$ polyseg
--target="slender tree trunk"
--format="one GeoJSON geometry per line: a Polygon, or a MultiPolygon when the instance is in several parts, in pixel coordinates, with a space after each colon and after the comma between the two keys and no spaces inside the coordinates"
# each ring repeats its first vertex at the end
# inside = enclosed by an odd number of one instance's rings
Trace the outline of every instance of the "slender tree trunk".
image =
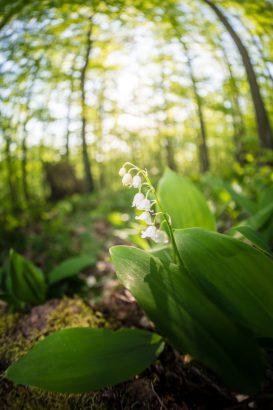
{"type": "Polygon", "coordinates": [[[199,149],[200,171],[204,172],[208,171],[210,166],[208,150],[207,143],[207,134],[206,127],[203,110],[203,106],[202,99],[199,93],[197,83],[197,79],[196,79],[192,62],[187,45],[182,39],[183,38],[179,37],[179,41],[184,49],[185,55],[187,62],[188,68],[193,90],[194,97],[197,109],[197,114],[200,126],[200,133],[198,145],[199,149]]]}
{"type": "Polygon", "coordinates": [[[22,171],[22,185],[24,198],[27,204],[28,203],[29,203],[30,198],[28,186],[27,173],[27,156],[28,152],[27,145],[27,128],[26,130],[28,120],[25,120],[23,126],[23,135],[21,147],[22,151],[22,161],[21,165],[22,171]]]}
{"type": "MultiPolygon", "coordinates": [[[[11,209],[16,213],[19,209],[19,204],[16,189],[14,182],[14,171],[12,161],[13,163],[10,146],[11,146],[11,139],[9,135],[6,135],[5,140],[6,140],[5,149],[5,156],[7,167],[7,179],[9,190],[11,206],[11,209]]],[[[8,132],[10,131],[5,131],[8,132]]]]}
{"type": "Polygon", "coordinates": [[[104,107],[105,101],[105,94],[106,86],[105,79],[101,73],[102,81],[102,82],[100,90],[98,97],[97,120],[96,127],[97,147],[96,151],[101,157],[99,164],[99,185],[102,189],[105,185],[105,175],[103,161],[103,148],[104,126],[104,119],[105,111],[104,107]]]}
{"type": "Polygon", "coordinates": [[[30,110],[30,104],[32,96],[33,88],[40,66],[41,58],[36,62],[34,71],[31,77],[30,84],[27,91],[25,108],[26,110],[26,115],[22,125],[22,140],[21,144],[22,158],[21,162],[22,182],[22,186],[24,198],[27,204],[30,200],[30,198],[28,183],[27,167],[28,161],[28,149],[27,138],[28,136],[27,125],[31,117],[30,110]]]}
{"type": "Polygon", "coordinates": [[[228,72],[230,85],[231,85],[232,114],[233,118],[234,138],[234,144],[236,148],[236,158],[238,162],[242,162],[243,152],[243,138],[245,134],[245,126],[242,112],[239,100],[239,91],[236,79],[234,74],[233,69],[224,46],[225,45],[221,45],[223,57],[228,72]]]}
{"type": "Polygon", "coordinates": [[[267,148],[273,149],[273,137],[268,116],[262,97],[255,72],[249,55],[247,50],[240,38],[233,28],[228,20],[218,6],[216,6],[212,0],[203,0],[215,13],[226,29],[230,35],[237,47],[239,52],[242,59],[243,64],[245,68],[250,88],[257,121],[258,133],[261,146],[267,148]]]}
{"type": "Polygon", "coordinates": [[[81,102],[81,122],[82,124],[81,129],[82,151],[83,162],[84,168],[86,187],[88,192],[90,193],[94,191],[94,185],[93,176],[91,170],[91,166],[88,151],[88,147],[86,139],[87,114],[86,109],[86,78],[87,72],[92,46],[91,34],[92,34],[93,23],[92,18],[89,18],[89,26],[86,37],[86,46],[84,59],[84,63],[81,70],[80,77],[81,102]]]}
{"type": "Polygon", "coordinates": [[[175,171],[177,170],[177,167],[174,158],[174,152],[173,145],[171,139],[172,138],[166,138],[165,143],[167,145],[165,145],[167,157],[167,163],[169,168],[175,171]]]}
{"type": "Polygon", "coordinates": [[[28,186],[27,164],[28,162],[28,156],[27,135],[28,137],[27,125],[30,118],[29,107],[31,98],[32,90],[32,84],[29,89],[28,92],[26,104],[26,116],[23,123],[22,128],[22,140],[21,145],[22,157],[21,162],[22,182],[22,186],[24,198],[27,204],[28,202],[29,204],[30,196],[28,186]]]}
{"type": "MultiPolygon", "coordinates": [[[[167,136],[164,140],[164,145],[166,153],[166,161],[169,168],[175,171],[177,170],[177,168],[175,160],[173,142],[173,137],[171,136],[167,136]]],[[[164,124],[167,128],[170,124],[168,104],[168,101],[166,93],[165,83],[164,64],[164,60],[163,63],[161,74],[161,84],[160,86],[164,102],[163,107],[165,114],[165,119],[164,124]]]]}
{"type": "Polygon", "coordinates": [[[67,161],[69,162],[70,154],[70,136],[71,112],[73,96],[75,85],[75,80],[74,76],[76,61],[76,56],[77,58],[76,54],[73,59],[70,76],[70,80],[69,85],[70,90],[67,102],[67,106],[66,125],[65,146],[65,156],[67,161]]]}
{"type": "Polygon", "coordinates": [[[73,90],[73,80],[71,80],[70,85],[70,92],[68,97],[67,106],[66,125],[65,144],[65,157],[68,162],[69,162],[70,154],[70,133],[71,113],[72,98],[73,90]]]}

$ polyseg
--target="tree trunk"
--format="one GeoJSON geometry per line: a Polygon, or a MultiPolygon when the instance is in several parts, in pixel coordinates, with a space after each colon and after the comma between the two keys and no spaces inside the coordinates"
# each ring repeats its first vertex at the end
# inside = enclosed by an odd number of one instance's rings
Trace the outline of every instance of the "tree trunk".
{"type": "Polygon", "coordinates": [[[35,64],[35,68],[30,80],[30,84],[27,91],[26,96],[26,102],[25,107],[26,111],[26,115],[22,125],[22,140],[21,144],[22,156],[21,164],[22,180],[22,186],[24,198],[27,204],[29,203],[30,197],[28,186],[27,166],[28,160],[28,149],[27,140],[28,134],[27,129],[27,125],[31,117],[30,110],[30,105],[34,84],[40,67],[41,57],[35,64]]]}
{"type": "Polygon", "coordinates": [[[27,156],[28,152],[27,145],[27,128],[26,130],[27,125],[28,119],[24,121],[23,128],[23,135],[21,147],[22,151],[22,160],[21,164],[22,172],[22,185],[24,198],[27,204],[28,203],[29,203],[30,198],[28,186],[27,175],[27,156]]]}
{"type": "Polygon", "coordinates": [[[88,147],[86,139],[86,127],[87,123],[86,102],[86,78],[89,60],[91,52],[92,44],[91,36],[92,32],[93,24],[92,18],[89,18],[90,25],[87,32],[86,41],[86,47],[85,52],[84,63],[81,70],[80,77],[81,102],[81,124],[82,122],[81,130],[82,150],[82,154],[84,169],[85,179],[87,191],[90,193],[94,191],[94,185],[93,176],[91,170],[91,166],[88,151],[88,147]]]}
{"type": "MultiPolygon", "coordinates": [[[[177,170],[174,153],[172,136],[167,136],[164,140],[165,153],[166,157],[167,166],[171,169],[175,171],[177,170]]],[[[170,124],[169,112],[168,105],[168,101],[166,93],[165,83],[164,64],[164,59],[163,61],[161,75],[161,80],[160,87],[163,98],[163,109],[165,113],[165,117],[164,124],[163,124],[167,129],[170,124]]]]}
{"type": "Polygon", "coordinates": [[[243,64],[245,68],[248,80],[250,86],[251,94],[254,106],[257,123],[259,139],[261,147],[273,149],[273,137],[268,116],[266,110],[261,94],[257,79],[250,57],[246,48],[240,38],[231,25],[228,20],[220,9],[214,4],[212,0],[203,0],[215,13],[226,29],[230,35],[237,47],[239,52],[242,59],[243,64]]]}
{"type": "Polygon", "coordinates": [[[207,143],[207,135],[206,126],[204,118],[202,99],[199,93],[197,85],[197,79],[196,79],[191,59],[186,43],[179,36],[179,41],[183,46],[187,62],[190,77],[192,84],[193,92],[196,105],[197,109],[197,114],[200,126],[200,133],[198,145],[199,151],[200,171],[205,172],[209,170],[210,165],[209,161],[209,157],[207,143]]]}
{"type": "Polygon", "coordinates": [[[33,81],[27,94],[26,109],[26,116],[23,123],[22,128],[22,140],[21,144],[22,156],[21,163],[22,181],[22,185],[24,200],[25,198],[26,203],[29,203],[30,198],[28,186],[27,170],[28,154],[27,138],[28,134],[27,129],[27,125],[30,118],[29,109],[30,102],[31,98],[33,81]]]}
{"type": "Polygon", "coordinates": [[[177,170],[177,167],[174,158],[174,151],[172,142],[171,138],[166,138],[165,143],[166,152],[167,156],[167,164],[169,168],[175,171],[177,170]]]}
{"type": "Polygon", "coordinates": [[[72,98],[73,90],[73,78],[70,83],[70,92],[68,97],[67,106],[66,125],[65,145],[65,156],[67,161],[69,162],[70,154],[70,133],[71,113],[72,98]]]}
{"type": "MultiPolygon", "coordinates": [[[[9,135],[6,135],[5,140],[6,140],[5,149],[5,156],[7,167],[7,179],[9,190],[11,206],[11,208],[14,212],[18,212],[20,210],[18,198],[15,185],[14,182],[14,175],[13,158],[12,160],[10,145],[11,147],[11,139],[9,135]]],[[[8,133],[11,131],[4,131],[8,133]]]]}
{"type": "Polygon", "coordinates": [[[101,73],[101,79],[102,81],[100,90],[98,96],[97,116],[96,125],[96,136],[97,142],[96,147],[96,151],[101,158],[98,162],[99,164],[99,179],[98,177],[100,189],[102,189],[105,185],[105,174],[104,169],[105,167],[103,163],[103,147],[104,129],[105,103],[105,96],[106,84],[104,76],[103,78],[103,73],[101,73]]]}
{"type": "Polygon", "coordinates": [[[239,100],[239,91],[236,79],[234,74],[233,69],[224,46],[225,45],[221,45],[224,61],[227,68],[231,89],[232,111],[234,134],[234,144],[236,148],[236,158],[239,162],[243,162],[243,138],[245,134],[245,126],[242,112],[239,100]]]}

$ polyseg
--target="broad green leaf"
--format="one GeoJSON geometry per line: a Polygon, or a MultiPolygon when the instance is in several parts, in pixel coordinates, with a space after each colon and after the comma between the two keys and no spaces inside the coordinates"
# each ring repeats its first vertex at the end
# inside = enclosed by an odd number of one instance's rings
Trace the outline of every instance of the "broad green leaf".
{"type": "Polygon", "coordinates": [[[180,255],[194,281],[210,299],[225,311],[260,337],[273,337],[273,261],[261,252],[239,240],[215,232],[211,232],[198,228],[175,231],[175,236],[180,255]]]}
{"type": "Polygon", "coordinates": [[[148,251],[149,254],[160,259],[160,260],[163,264],[168,266],[172,261],[172,248],[168,245],[165,245],[161,246],[157,246],[150,249],[148,251]]]}
{"type": "Polygon", "coordinates": [[[216,372],[227,385],[242,392],[248,392],[258,390],[263,371],[263,366],[260,352],[256,342],[249,332],[239,326],[205,296],[194,283],[186,271],[173,264],[167,270],[158,259],[141,250],[131,247],[117,246],[110,249],[112,258],[118,277],[126,288],[131,292],[162,334],[167,337],[171,344],[183,353],[188,353],[216,372]]]}
{"type": "Polygon", "coordinates": [[[45,300],[46,290],[46,286],[44,276],[42,271],[38,268],[31,262],[19,254],[14,251],[11,251],[10,254],[9,266],[7,274],[6,283],[7,292],[10,294],[13,299],[23,302],[33,304],[37,304],[41,303],[45,300]]]}
{"type": "Polygon", "coordinates": [[[202,227],[213,230],[215,230],[215,220],[209,208],[203,195],[190,181],[174,172],[169,169],[167,169],[159,182],[158,191],[159,200],[164,211],[170,215],[174,228],[202,227]]]}
{"type": "Polygon", "coordinates": [[[107,386],[116,384],[131,378],[148,367],[163,350],[164,344],[160,336],[154,333],[133,329],[123,329],[116,332],[108,329],[74,328],[61,330],[52,334],[37,344],[23,357],[17,362],[11,365],[6,372],[6,376],[15,383],[34,386],[50,391],[69,393],[81,393],[101,389],[107,386]]]}
{"type": "Polygon", "coordinates": [[[228,232],[230,233],[234,233],[238,232],[251,242],[257,247],[261,250],[265,252],[267,255],[272,257],[273,255],[270,248],[267,244],[263,237],[251,227],[247,225],[240,225],[238,226],[233,228],[228,232]]]}
{"type": "Polygon", "coordinates": [[[48,278],[49,284],[53,284],[57,282],[75,275],[85,268],[93,264],[94,264],[95,261],[93,257],[88,255],[82,255],[82,256],[70,258],[66,260],[57,266],[49,273],[48,278]]]}

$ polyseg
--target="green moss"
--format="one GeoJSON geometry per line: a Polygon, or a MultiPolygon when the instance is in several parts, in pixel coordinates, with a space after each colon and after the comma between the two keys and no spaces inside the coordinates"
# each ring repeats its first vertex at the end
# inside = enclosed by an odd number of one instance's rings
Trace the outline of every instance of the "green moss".
{"type": "Polygon", "coordinates": [[[101,393],[92,393],[77,395],[68,395],[44,392],[36,388],[29,388],[22,386],[15,386],[4,378],[3,374],[6,367],[23,355],[38,341],[49,334],[60,329],[70,327],[108,327],[108,324],[100,313],[94,311],[79,298],[64,298],[61,300],[53,300],[48,302],[44,305],[33,308],[28,314],[9,313],[2,307],[0,322],[0,354],[2,369],[2,373],[0,383],[0,401],[3,405],[3,409],[14,409],[23,408],[27,410],[60,409],[79,409],[102,408],[99,404],[101,393]]]}

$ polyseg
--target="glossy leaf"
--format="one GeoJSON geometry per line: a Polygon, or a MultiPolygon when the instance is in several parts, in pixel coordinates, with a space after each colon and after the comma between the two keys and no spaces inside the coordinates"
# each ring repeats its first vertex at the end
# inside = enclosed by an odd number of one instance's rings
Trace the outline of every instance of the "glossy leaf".
{"type": "Polygon", "coordinates": [[[194,283],[186,271],[172,264],[168,269],[156,258],[141,250],[131,247],[117,246],[110,249],[112,258],[118,277],[126,288],[130,291],[163,335],[168,338],[171,344],[181,352],[188,353],[216,372],[227,385],[242,392],[248,392],[258,390],[262,375],[263,366],[260,352],[255,340],[247,331],[236,324],[219,308],[210,301],[199,289],[194,283]]]}
{"type": "Polygon", "coordinates": [[[248,245],[236,239],[217,233],[211,232],[198,228],[175,231],[175,237],[181,257],[194,281],[210,299],[225,311],[260,337],[273,337],[273,261],[263,253],[248,245]]]}
{"type": "Polygon", "coordinates": [[[113,385],[129,379],[149,366],[163,349],[164,344],[160,336],[154,333],[133,329],[123,329],[115,332],[108,329],[72,328],[58,331],[45,338],[36,345],[22,358],[8,368],[6,376],[15,383],[34,386],[51,391],[69,393],[80,393],[103,388],[109,385],[113,385]]]}
{"type": "Polygon", "coordinates": [[[215,220],[209,208],[203,195],[189,180],[168,169],[167,169],[164,174],[159,183],[158,190],[158,194],[161,205],[165,212],[167,212],[170,216],[172,221],[173,227],[177,228],[198,227],[203,227],[208,229],[215,230],[215,220]]]}
{"type": "Polygon", "coordinates": [[[169,266],[172,261],[172,248],[168,245],[163,245],[161,246],[156,246],[148,250],[148,253],[151,255],[156,257],[160,259],[160,260],[163,264],[169,266]]]}
{"type": "Polygon", "coordinates": [[[76,275],[85,268],[95,263],[94,257],[93,259],[92,256],[86,255],[82,255],[82,256],[70,258],[66,260],[57,266],[49,273],[48,278],[50,284],[53,284],[57,282],[70,277],[76,275]]]}

